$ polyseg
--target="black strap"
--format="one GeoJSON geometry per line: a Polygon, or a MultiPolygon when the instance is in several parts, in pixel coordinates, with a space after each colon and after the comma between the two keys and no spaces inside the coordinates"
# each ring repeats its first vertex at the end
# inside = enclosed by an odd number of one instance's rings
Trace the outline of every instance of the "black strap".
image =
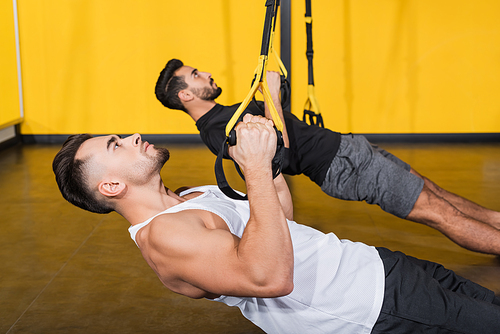
{"type": "MultiPolygon", "coordinates": [[[[308,85],[314,87],[313,55],[314,55],[312,34],[312,19],[311,4],[311,0],[306,0],[306,11],[305,15],[306,19],[306,30],[307,44],[306,55],[308,62],[308,85]]],[[[316,125],[324,128],[323,119],[318,107],[315,96],[308,96],[309,106],[304,108],[303,121],[307,123],[308,119],[310,125],[316,125]],[[312,110],[311,109],[312,105],[310,100],[314,98],[316,105],[318,113],[312,110]]],[[[308,93],[312,95],[314,91],[308,93]]]]}
{"type": "MultiPolygon", "coordinates": [[[[215,172],[218,188],[227,196],[236,200],[248,200],[247,195],[243,196],[238,193],[228,184],[223,168],[223,159],[225,152],[229,157],[228,151],[229,145],[236,145],[236,133],[234,129],[230,133],[229,137],[222,143],[222,147],[217,156],[215,166],[215,172]]],[[[272,166],[273,178],[276,178],[281,172],[284,159],[284,143],[282,133],[274,127],[277,135],[277,149],[272,161],[272,166]]],[[[244,176],[240,168],[234,160],[233,161],[237,171],[244,181],[245,180],[244,176]]]]}
{"type": "Polygon", "coordinates": [[[303,120],[306,124],[308,120],[310,125],[315,125],[324,128],[324,124],[323,119],[321,113],[316,113],[312,111],[305,109],[304,110],[303,120]]]}
{"type": "MultiPolygon", "coordinates": [[[[307,44],[306,55],[308,62],[308,84],[313,85],[314,85],[313,62],[313,55],[314,55],[312,35],[312,20],[309,22],[306,21],[306,30],[307,44]]],[[[306,0],[306,10],[305,17],[307,18],[311,18],[311,0],[306,0]]]]}
{"type": "MultiPolygon", "coordinates": [[[[227,141],[223,141],[222,147],[217,156],[215,166],[215,172],[217,183],[219,188],[224,194],[230,198],[237,200],[248,200],[247,195],[243,196],[238,193],[233,189],[231,187],[228,183],[224,173],[223,166],[223,160],[224,152],[227,152],[228,148],[228,144],[227,141]]],[[[235,166],[237,166],[237,169],[241,176],[243,177],[238,165],[235,162],[235,166]]]]}
{"type": "Polygon", "coordinates": [[[291,97],[290,91],[291,93],[290,83],[288,79],[283,75],[281,75],[281,89],[280,87],[281,95],[281,102],[282,110],[286,110],[290,104],[290,95],[291,97]]]}
{"type": "MultiPolygon", "coordinates": [[[[268,55],[271,41],[271,32],[274,32],[275,27],[273,27],[273,17],[276,23],[276,21],[278,8],[279,4],[277,4],[276,0],[267,0],[265,6],[266,6],[266,10],[264,26],[260,55],[268,55]]],[[[262,75],[266,75],[263,72],[262,75]]]]}

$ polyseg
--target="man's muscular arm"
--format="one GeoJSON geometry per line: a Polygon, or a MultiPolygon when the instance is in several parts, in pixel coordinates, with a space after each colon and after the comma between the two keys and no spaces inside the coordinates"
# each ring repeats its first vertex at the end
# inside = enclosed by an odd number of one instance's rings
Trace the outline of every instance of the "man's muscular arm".
{"type": "MultiPolygon", "coordinates": [[[[241,167],[245,175],[250,208],[250,218],[241,239],[222,228],[210,228],[210,213],[200,210],[188,210],[169,215],[161,215],[154,219],[146,233],[148,242],[140,244],[143,254],[164,284],[174,291],[195,298],[225,295],[255,297],[276,297],[288,294],[293,290],[293,248],[287,222],[273,182],[271,167],[271,161],[276,149],[276,137],[271,121],[239,123],[236,128],[238,140],[238,144],[230,148],[230,153],[241,167]]],[[[244,120],[252,118],[250,114],[244,120]]]]}
{"type": "Polygon", "coordinates": [[[254,262],[254,276],[263,282],[269,282],[275,279],[286,287],[293,282],[293,249],[285,213],[273,179],[271,162],[276,150],[276,135],[273,128],[273,122],[258,116],[246,115],[236,128],[238,138],[244,138],[235,146],[230,148],[230,153],[242,169],[245,175],[248,196],[250,207],[250,218],[241,239],[238,255],[242,258],[247,258],[254,262]],[[276,270],[276,274],[271,274],[272,270],[276,270]]]}

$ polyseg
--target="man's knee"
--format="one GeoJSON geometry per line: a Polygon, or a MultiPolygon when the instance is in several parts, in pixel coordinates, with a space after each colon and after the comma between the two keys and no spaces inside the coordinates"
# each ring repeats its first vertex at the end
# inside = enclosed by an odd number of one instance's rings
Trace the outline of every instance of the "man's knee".
{"type": "Polygon", "coordinates": [[[452,205],[441,197],[437,196],[435,192],[425,183],[424,184],[422,190],[415,203],[413,208],[406,218],[406,219],[425,224],[434,228],[438,225],[445,222],[446,215],[450,214],[450,210],[454,210],[452,205]]]}

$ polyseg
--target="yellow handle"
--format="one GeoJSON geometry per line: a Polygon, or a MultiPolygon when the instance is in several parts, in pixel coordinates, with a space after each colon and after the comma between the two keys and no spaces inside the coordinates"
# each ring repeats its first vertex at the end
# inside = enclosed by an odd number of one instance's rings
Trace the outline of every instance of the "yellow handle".
{"type": "Polygon", "coordinates": [[[259,87],[260,87],[264,96],[265,101],[269,107],[272,118],[276,127],[279,131],[283,131],[283,124],[272,99],[267,82],[266,74],[267,62],[267,56],[261,55],[259,59],[258,65],[255,71],[256,76],[253,84],[249,92],[246,97],[240,105],[227,124],[225,131],[226,137],[228,137],[230,132],[233,128],[241,115],[248,105],[250,101],[255,95],[259,87]],[[264,78],[261,77],[264,72],[264,78]]]}
{"type": "Polygon", "coordinates": [[[320,112],[319,105],[316,98],[315,94],[315,90],[314,85],[308,85],[308,97],[304,106],[304,109],[312,111],[319,114],[320,112]],[[308,103],[310,106],[310,108],[307,108],[308,103]]]}

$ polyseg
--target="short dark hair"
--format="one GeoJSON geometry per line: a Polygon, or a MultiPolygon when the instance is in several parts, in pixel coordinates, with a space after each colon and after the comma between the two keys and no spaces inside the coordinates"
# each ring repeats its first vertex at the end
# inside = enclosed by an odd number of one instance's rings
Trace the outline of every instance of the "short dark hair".
{"type": "Polygon", "coordinates": [[[182,90],[188,88],[183,76],[177,76],[173,74],[184,65],[183,62],[177,59],[172,59],[166,63],[165,68],[161,72],[155,86],[155,93],[158,100],[166,107],[172,109],[181,110],[187,113],[188,112],[179,98],[178,93],[182,90]]]}
{"type": "Polygon", "coordinates": [[[89,187],[88,182],[88,176],[86,172],[86,164],[88,164],[88,158],[83,159],[74,159],[78,150],[84,142],[93,137],[89,134],[71,135],[64,143],[61,149],[54,158],[52,166],[60,192],[65,199],[72,204],[78,207],[91,212],[105,214],[115,210],[103,201],[98,201],[93,192],[89,187]]]}

